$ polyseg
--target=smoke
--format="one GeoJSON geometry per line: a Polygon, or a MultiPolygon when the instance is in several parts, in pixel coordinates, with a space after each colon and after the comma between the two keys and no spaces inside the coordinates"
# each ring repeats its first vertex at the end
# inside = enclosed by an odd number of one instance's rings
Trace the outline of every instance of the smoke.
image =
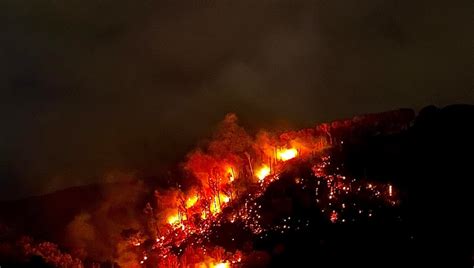
{"type": "Polygon", "coordinates": [[[0,9],[0,73],[0,119],[3,123],[0,133],[0,186],[2,198],[11,198],[53,191],[57,189],[100,181],[109,170],[152,174],[184,153],[228,112],[237,112],[246,125],[269,127],[292,121],[297,127],[356,114],[405,107],[419,107],[433,103],[439,105],[455,102],[473,102],[470,56],[470,2],[464,1],[454,3],[442,1],[403,3],[392,1],[345,2],[311,1],[241,1],[234,3],[227,1],[194,2],[189,4],[166,1],[69,1],[65,3],[41,0],[32,3],[5,0],[0,9]]]}
{"type": "Polygon", "coordinates": [[[67,236],[70,241],[70,245],[74,248],[75,253],[79,258],[83,259],[87,256],[87,252],[94,243],[95,243],[96,235],[95,227],[91,223],[91,215],[87,213],[82,213],[75,216],[74,220],[68,224],[66,228],[67,236]]]}
{"type": "Polygon", "coordinates": [[[125,251],[121,234],[123,230],[133,228],[138,229],[142,227],[144,223],[144,216],[142,210],[147,191],[142,181],[125,184],[111,184],[104,187],[102,192],[103,196],[96,208],[90,211],[84,211],[76,215],[72,221],[65,227],[64,244],[74,255],[83,259],[90,258],[99,261],[109,261],[114,260],[120,256],[122,258],[129,258],[134,254],[125,251]]]}

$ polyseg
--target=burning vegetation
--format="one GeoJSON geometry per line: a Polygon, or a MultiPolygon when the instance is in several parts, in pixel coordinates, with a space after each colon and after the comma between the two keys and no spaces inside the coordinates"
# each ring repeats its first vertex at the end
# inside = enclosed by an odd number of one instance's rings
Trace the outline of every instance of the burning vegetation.
{"type": "MultiPolygon", "coordinates": [[[[212,141],[188,155],[184,168],[193,182],[185,187],[180,185],[174,191],[163,194],[156,191],[156,204],[147,204],[152,230],[137,233],[132,237],[128,237],[130,248],[140,256],[139,263],[127,263],[126,266],[167,267],[220,267],[241,266],[251,259],[254,246],[275,233],[283,234],[307,228],[312,222],[308,219],[289,216],[291,208],[280,213],[275,212],[275,208],[267,204],[268,200],[277,200],[275,192],[269,195],[268,188],[277,187],[279,179],[283,178],[290,187],[299,187],[310,206],[316,208],[331,223],[345,223],[374,218],[381,207],[392,208],[397,206],[398,198],[393,185],[368,182],[362,179],[344,176],[344,168],[332,163],[330,151],[344,143],[336,129],[341,128],[337,123],[321,125],[312,129],[276,134],[261,131],[254,140],[237,123],[237,117],[230,113],[222,122],[212,141]],[[227,229],[234,231],[228,234],[227,229]]],[[[403,127],[410,122],[403,121],[403,127]]]]}
{"type": "MultiPolygon", "coordinates": [[[[319,125],[313,128],[282,133],[259,132],[254,138],[237,124],[237,117],[233,114],[227,115],[210,142],[188,154],[182,166],[185,175],[174,188],[154,191],[154,198],[145,205],[142,215],[144,224],[121,231],[122,241],[116,247],[113,260],[121,267],[240,267],[251,262],[263,265],[268,262],[267,254],[258,247],[286,233],[302,232],[314,224],[314,215],[318,215],[319,220],[328,224],[346,224],[354,222],[377,221],[377,214],[381,209],[397,218],[396,209],[399,203],[398,189],[392,184],[369,181],[362,177],[352,177],[347,173],[343,164],[337,160],[333,161],[334,155],[343,146],[345,139],[354,139],[370,132],[385,131],[397,131],[408,127],[413,118],[412,112],[403,110],[384,114],[377,117],[369,116],[319,125]]],[[[83,265],[78,259],[67,255],[61,255],[57,249],[48,250],[56,257],[51,259],[43,248],[49,247],[41,244],[35,247],[24,246],[26,255],[30,256],[34,252],[39,253],[47,262],[56,266],[79,267],[83,265]]],[[[71,226],[86,228],[87,215],[82,215],[71,226]]],[[[90,236],[96,235],[90,230],[90,236]]]]}

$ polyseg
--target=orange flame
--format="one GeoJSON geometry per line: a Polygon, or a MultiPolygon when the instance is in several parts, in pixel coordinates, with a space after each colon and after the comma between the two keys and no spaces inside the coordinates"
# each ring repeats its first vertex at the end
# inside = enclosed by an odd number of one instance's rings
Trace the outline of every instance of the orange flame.
{"type": "Polygon", "coordinates": [[[262,181],[269,175],[271,171],[269,167],[267,165],[263,165],[258,171],[257,169],[256,175],[259,180],[262,181]]]}
{"type": "Polygon", "coordinates": [[[227,262],[221,262],[223,263],[211,264],[210,267],[213,268],[229,268],[230,266],[231,265],[227,262]]]}
{"type": "Polygon", "coordinates": [[[195,195],[190,197],[186,200],[186,207],[187,209],[193,207],[196,203],[198,201],[198,197],[199,196],[195,195]]]}
{"type": "Polygon", "coordinates": [[[229,177],[229,181],[232,182],[233,182],[235,178],[234,175],[234,171],[232,167],[228,167],[226,171],[227,171],[229,177]]]}
{"type": "Polygon", "coordinates": [[[221,208],[222,204],[227,203],[230,201],[230,197],[227,196],[227,195],[220,193],[219,196],[215,196],[213,202],[211,202],[210,209],[210,210],[212,214],[216,214],[221,212],[221,208]]]}
{"type": "Polygon", "coordinates": [[[172,215],[167,218],[167,222],[171,225],[179,224],[181,220],[178,214],[174,214],[172,215]]]}
{"type": "Polygon", "coordinates": [[[221,202],[228,203],[230,201],[230,197],[226,195],[222,194],[218,195],[220,196],[221,202]]]}
{"type": "Polygon", "coordinates": [[[286,161],[294,158],[298,155],[298,151],[294,148],[290,148],[292,149],[279,149],[277,152],[277,158],[282,161],[286,161]]]}

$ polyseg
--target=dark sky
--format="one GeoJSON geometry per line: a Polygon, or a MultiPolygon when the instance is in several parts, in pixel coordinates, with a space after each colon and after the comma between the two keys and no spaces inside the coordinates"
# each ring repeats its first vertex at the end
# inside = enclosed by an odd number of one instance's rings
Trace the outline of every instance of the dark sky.
{"type": "Polygon", "coordinates": [[[121,172],[152,169],[181,154],[200,138],[205,137],[227,112],[236,112],[244,125],[270,127],[287,122],[294,126],[303,126],[362,113],[382,111],[403,107],[419,108],[429,104],[473,103],[473,1],[414,1],[348,0],[344,1],[216,0],[163,1],[155,0],[1,0],[0,7],[0,194],[3,199],[47,192],[61,188],[104,180],[116,180],[121,172]]]}

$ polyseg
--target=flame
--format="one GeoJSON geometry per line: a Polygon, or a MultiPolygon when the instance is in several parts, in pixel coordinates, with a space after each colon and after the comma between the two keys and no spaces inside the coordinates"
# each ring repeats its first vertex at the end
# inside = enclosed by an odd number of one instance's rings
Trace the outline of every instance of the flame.
{"type": "Polygon", "coordinates": [[[229,268],[231,267],[229,262],[221,262],[217,263],[211,262],[205,262],[201,263],[194,267],[205,268],[229,268]]]}
{"type": "Polygon", "coordinates": [[[230,264],[227,262],[222,262],[220,263],[212,264],[211,263],[209,267],[212,268],[230,268],[230,264]]]}
{"type": "Polygon", "coordinates": [[[294,148],[289,148],[291,149],[279,149],[277,152],[277,158],[282,161],[286,161],[294,158],[298,155],[298,151],[294,148]]]}
{"type": "Polygon", "coordinates": [[[235,178],[234,175],[234,171],[232,167],[228,167],[226,171],[227,171],[230,183],[231,182],[233,182],[235,178]]]}
{"type": "Polygon", "coordinates": [[[217,200],[216,202],[217,198],[215,201],[211,203],[210,208],[210,210],[212,214],[216,214],[220,212],[221,210],[220,211],[220,206],[218,202],[217,200]]]}
{"type": "Polygon", "coordinates": [[[230,197],[226,195],[221,193],[219,196],[221,200],[221,202],[228,203],[230,201],[230,197]]]}
{"type": "Polygon", "coordinates": [[[199,199],[197,195],[196,195],[189,197],[186,201],[186,208],[190,208],[194,206],[198,200],[199,199]]]}
{"type": "Polygon", "coordinates": [[[211,202],[210,209],[210,210],[212,214],[216,214],[221,212],[221,208],[222,204],[227,203],[230,201],[230,197],[229,197],[226,195],[221,193],[217,196],[215,196],[213,202],[211,202]]]}
{"type": "Polygon", "coordinates": [[[257,178],[261,181],[263,181],[265,177],[267,177],[270,173],[271,172],[270,168],[266,165],[262,166],[259,170],[257,170],[256,174],[257,178]]]}
{"type": "Polygon", "coordinates": [[[172,215],[167,218],[167,222],[171,225],[179,224],[181,220],[180,221],[179,213],[178,215],[177,213],[172,215]]]}

